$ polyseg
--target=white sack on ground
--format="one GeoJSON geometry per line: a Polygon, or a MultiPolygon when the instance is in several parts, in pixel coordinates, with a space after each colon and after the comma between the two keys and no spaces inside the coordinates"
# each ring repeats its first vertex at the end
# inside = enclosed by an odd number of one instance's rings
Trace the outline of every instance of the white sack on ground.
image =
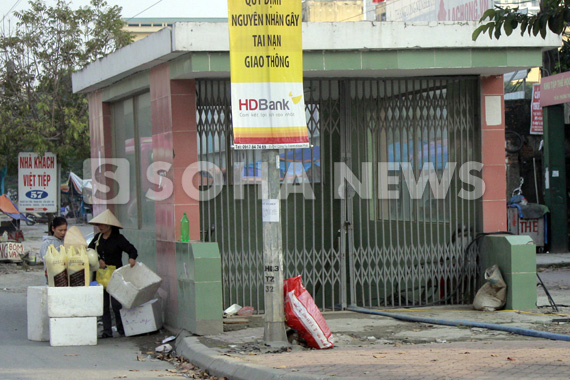
{"type": "Polygon", "coordinates": [[[507,294],[507,286],[497,265],[496,264],[485,270],[485,279],[487,282],[480,288],[475,297],[473,304],[474,310],[493,311],[501,309],[505,306],[507,294]]]}

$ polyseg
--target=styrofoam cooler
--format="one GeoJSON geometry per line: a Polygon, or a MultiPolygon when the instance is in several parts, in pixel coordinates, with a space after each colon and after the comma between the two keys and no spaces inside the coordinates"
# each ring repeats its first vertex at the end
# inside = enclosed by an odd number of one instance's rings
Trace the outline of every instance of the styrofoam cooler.
{"type": "Polygon", "coordinates": [[[49,324],[50,326],[50,346],[72,346],[97,345],[97,317],[78,317],[76,318],[50,318],[49,324]]]}
{"type": "Polygon", "coordinates": [[[135,266],[126,265],[114,271],[107,287],[107,292],[123,305],[126,309],[131,309],[141,305],[153,299],[162,281],[160,277],[141,262],[137,262],[135,266]]]}
{"type": "Polygon", "coordinates": [[[49,287],[47,291],[47,311],[50,318],[59,317],[95,317],[103,315],[103,286],[97,286],[67,287],[49,287]]]}
{"type": "Polygon", "coordinates": [[[36,286],[28,288],[27,310],[28,318],[28,339],[36,341],[50,341],[51,346],[64,346],[97,345],[97,317],[103,314],[103,286],[77,287],[58,287],[36,286]]]}
{"type": "Polygon", "coordinates": [[[27,319],[28,339],[34,341],[50,341],[49,318],[47,311],[47,296],[48,286],[30,286],[27,290],[27,319]]]}
{"type": "Polygon", "coordinates": [[[120,312],[124,330],[126,336],[132,336],[155,331],[161,328],[163,323],[162,312],[159,299],[154,299],[150,301],[131,309],[122,308],[120,312]]]}

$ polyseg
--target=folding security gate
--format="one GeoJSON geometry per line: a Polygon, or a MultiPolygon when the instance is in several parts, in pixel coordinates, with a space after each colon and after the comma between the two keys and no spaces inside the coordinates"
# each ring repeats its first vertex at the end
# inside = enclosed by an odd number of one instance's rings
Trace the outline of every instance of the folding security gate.
{"type": "MultiPolygon", "coordinates": [[[[477,198],[477,165],[470,166],[466,163],[479,161],[478,80],[472,77],[377,79],[356,80],[324,79],[305,81],[306,116],[312,148],[285,150],[280,153],[284,265],[286,277],[301,275],[307,288],[321,309],[337,309],[352,304],[369,307],[425,305],[435,303],[447,304],[470,302],[476,289],[478,272],[476,247],[465,253],[465,247],[475,236],[480,217],[480,204],[477,198]]],[[[228,80],[199,80],[197,84],[197,111],[200,159],[215,164],[223,174],[224,187],[200,201],[202,240],[218,242],[222,258],[224,307],[235,303],[252,306],[263,313],[263,251],[261,213],[261,153],[257,151],[232,151],[230,84],[228,80]]],[[[203,190],[213,187],[211,179],[206,173],[202,177],[203,190]]]]}

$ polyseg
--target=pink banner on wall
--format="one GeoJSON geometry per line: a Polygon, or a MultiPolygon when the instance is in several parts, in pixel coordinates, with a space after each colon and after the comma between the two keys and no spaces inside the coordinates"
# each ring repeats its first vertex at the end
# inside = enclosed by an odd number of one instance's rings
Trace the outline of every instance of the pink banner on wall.
{"type": "Polygon", "coordinates": [[[531,117],[530,134],[537,135],[543,134],[543,116],[541,104],[541,84],[538,83],[533,85],[531,105],[531,117]]]}

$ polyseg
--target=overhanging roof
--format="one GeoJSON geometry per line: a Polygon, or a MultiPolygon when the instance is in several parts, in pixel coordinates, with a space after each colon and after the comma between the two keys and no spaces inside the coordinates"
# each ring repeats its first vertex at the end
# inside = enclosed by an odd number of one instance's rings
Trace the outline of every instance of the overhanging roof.
{"type": "MultiPolygon", "coordinates": [[[[304,76],[345,76],[349,77],[443,75],[494,75],[541,65],[541,51],[561,47],[561,37],[550,33],[546,38],[523,36],[516,32],[509,37],[503,36],[499,41],[482,34],[477,41],[472,41],[471,34],[479,24],[475,22],[369,22],[362,21],[337,23],[303,23],[304,76]]],[[[110,85],[135,73],[146,70],[163,63],[177,59],[177,67],[172,74],[172,78],[229,77],[229,48],[228,25],[224,23],[189,23],[175,23],[172,28],[164,29],[113,53],[91,64],[73,75],[73,92],[90,92],[110,85]]]]}

